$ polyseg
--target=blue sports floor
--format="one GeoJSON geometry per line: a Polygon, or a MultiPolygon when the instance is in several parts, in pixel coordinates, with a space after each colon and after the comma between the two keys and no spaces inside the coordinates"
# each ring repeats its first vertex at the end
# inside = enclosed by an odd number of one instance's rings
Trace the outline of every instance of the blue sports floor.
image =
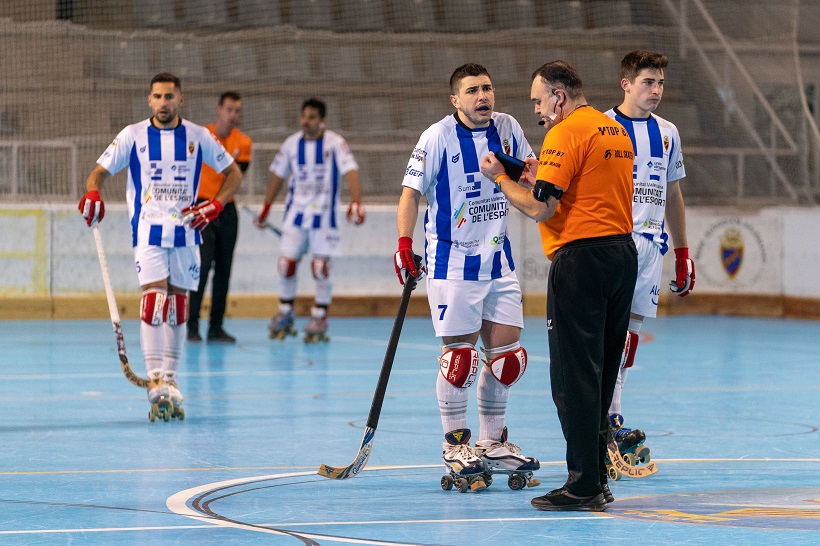
{"type": "MultiPolygon", "coordinates": [[[[564,483],[564,444],[549,390],[545,320],[529,318],[521,341],[531,355],[530,368],[511,393],[508,416],[511,440],[542,461],[540,488],[511,491],[502,478],[480,493],[445,492],[440,489],[442,435],[434,389],[439,349],[428,318],[407,318],[368,468],[352,480],[332,481],[315,475],[319,464],[350,465],[358,448],[392,324],[389,318],[331,319],[330,343],[306,347],[299,338],[268,341],[265,320],[229,320],[225,328],[240,339],[235,346],[188,344],[179,382],[186,397],[186,420],[149,423],[145,393],[127,382],[120,372],[110,321],[1,322],[0,544],[208,545],[259,544],[613,544],[820,544],[820,322],[676,315],[647,321],[623,399],[627,424],[645,429],[659,473],[644,480],[624,479],[610,484],[616,500],[603,514],[539,512],[530,506],[530,499],[564,483]]],[[[133,367],[143,374],[136,321],[123,324],[133,367]]],[[[473,390],[468,424],[478,427],[473,390]]]]}

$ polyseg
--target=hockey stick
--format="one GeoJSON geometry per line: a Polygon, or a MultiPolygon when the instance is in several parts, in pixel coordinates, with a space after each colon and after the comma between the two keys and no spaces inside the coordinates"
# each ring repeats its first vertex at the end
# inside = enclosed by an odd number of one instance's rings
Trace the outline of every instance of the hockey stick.
{"type": "Polygon", "coordinates": [[[353,462],[346,467],[335,467],[322,464],[318,470],[318,474],[331,479],[342,480],[356,476],[365,466],[371,452],[383,402],[399,339],[410,298],[410,294],[417,284],[417,280],[408,274],[405,283],[398,312],[396,316],[370,410],[358,453],[353,462]]]}
{"type": "MultiPolygon", "coordinates": [[[[265,221],[264,227],[270,230],[280,237],[282,236],[282,231],[278,228],[271,224],[265,221]]],[[[258,216],[247,206],[243,204],[242,209],[251,214],[255,217],[258,216]]]]}
{"type": "Polygon", "coordinates": [[[117,346],[117,350],[123,374],[133,384],[142,388],[148,388],[156,382],[149,379],[138,376],[133,370],[130,365],[126,351],[124,339],[120,322],[120,318],[112,286],[102,239],[98,226],[95,221],[92,228],[95,240],[107,299],[111,321],[115,335],[117,346]]]}

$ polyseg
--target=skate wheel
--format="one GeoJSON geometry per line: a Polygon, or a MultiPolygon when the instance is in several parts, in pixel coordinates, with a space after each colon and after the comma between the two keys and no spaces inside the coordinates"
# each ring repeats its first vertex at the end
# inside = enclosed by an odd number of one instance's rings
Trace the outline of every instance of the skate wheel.
{"type": "Polygon", "coordinates": [[[482,475],[480,475],[475,477],[470,485],[470,488],[473,492],[477,492],[486,489],[487,485],[482,475]]]}
{"type": "Polygon", "coordinates": [[[520,490],[524,488],[526,484],[524,477],[519,474],[510,474],[508,481],[508,487],[512,490],[520,490]]]}
{"type": "Polygon", "coordinates": [[[185,412],[184,408],[178,408],[175,417],[180,421],[184,420],[185,416],[185,412]]]}
{"type": "Polygon", "coordinates": [[[636,464],[636,459],[635,454],[631,453],[624,453],[622,455],[624,462],[631,466],[635,466],[636,464]]]}
{"type": "Polygon", "coordinates": [[[608,476],[611,480],[616,481],[620,480],[622,476],[621,472],[616,468],[613,466],[607,466],[607,472],[608,476]]]}
{"type": "Polygon", "coordinates": [[[448,475],[446,475],[441,478],[441,487],[444,491],[448,491],[451,490],[454,484],[454,481],[452,477],[448,475]]]}
{"type": "Polygon", "coordinates": [[[640,463],[645,464],[651,462],[650,450],[648,447],[642,446],[636,450],[635,454],[636,458],[640,463]]]}
{"type": "Polygon", "coordinates": [[[493,479],[492,475],[488,472],[482,474],[485,483],[488,488],[492,483],[493,479]]]}
{"type": "Polygon", "coordinates": [[[455,482],[457,489],[460,493],[465,493],[470,489],[470,485],[468,480],[465,478],[458,478],[455,482]]]}
{"type": "Polygon", "coordinates": [[[150,411],[149,409],[148,417],[150,422],[154,422],[156,419],[156,415],[153,409],[151,409],[150,411]]]}

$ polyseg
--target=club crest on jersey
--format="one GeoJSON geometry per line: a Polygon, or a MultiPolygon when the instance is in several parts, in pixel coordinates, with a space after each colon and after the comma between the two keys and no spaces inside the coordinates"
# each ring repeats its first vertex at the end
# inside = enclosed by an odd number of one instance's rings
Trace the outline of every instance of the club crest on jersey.
{"type": "Polygon", "coordinates": [[[195,149],[195,145],[193,141],[190,141],[188,144],[188,152],[189,154],[193,154],[195,149]]]}
{"type": "Polygon", "coordinates": [[[669,145],[670,143],[668,135],[664,135],[663,140],[664,151],[668,152],[669,150],[669,145]]]}
{"type": "Polygon", "coordinates": [[[510,148],[509,141],[506,139],[505,139],[502,144],[503,150],[504,148],[504,153],[508,155],[510,154],[510,148]]]}
{"type": "Polygon", "coordinates": [[[732,228],[728,228],[720,238],[720,245],[721,261],[724,269],[730,278],[734,278],[739,272],[742,265],[744,254],[744,240],[739,230],[732,228]]]}

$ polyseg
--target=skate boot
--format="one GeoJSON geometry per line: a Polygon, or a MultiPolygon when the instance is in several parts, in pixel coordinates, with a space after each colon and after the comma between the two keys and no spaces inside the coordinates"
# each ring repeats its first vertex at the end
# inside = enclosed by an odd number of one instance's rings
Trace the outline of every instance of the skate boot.
{"type": "Polygon", "coordinates": [[[484,461],[489,474],[497,473],[508,474],[508,487],[513,490],[519,490],[525,487],[535,487],[540,485],[540,481],[533,477],[533,471],[540,469],[540,462],[535,458],[523,456],[519,447],[508,441],[508,429],[504,426],[500,441],[488,440],[480,440],[476,441],[475,453],[484,461]]]}
{"type": "Polygon", "coordinates": [[[441,486],[444,491],[451,490],[454,484],[458,491],[463,493],[469,490],[478,491],[485,489],[487,485],[485,478],[487,475],[485,466],[481,458],[477,456],[474,450],[469,443],[471,434],[469,429],[457,429],[446,434],[443,446],[443,460],[448,474],[441,478],[441,486]]]}
{"type": "Polygon", "coordinates": [[[185,416],[185,412],[182,406],[184,399],[176,381],[176,371],[165,371],[163,378],[163,380],[168,390],[168,394],[171,401],[172,407],[171,417],[175,418],[179,420],[183,420],[185,416]]]}
{"type": "Polygon", "coordinates": [[[639,429],[631,429],[624,426],[624,420],[622,415],[618,414],[611,414],[609,418],[611,431],[620,452],[624,460],[632,466],[648,463],[651,461],[650,450],[644,443],[646,439],[645,433],[639,429]]]}
{"type": "Polygon", "coordinates": [[[149,412],[149,421],[154,422],[158,417],[165,421],[169,421],[173,410],[173,405],[171,401],[168,385],[163,382],[162,377],[162,370],[151,370],[148,375],[151,382],[147,391],[148,400],[151,405],[149,412]]]}
{"type": "Polygon", "coordinates": [[[269,338],[282,340],[286,338],[286,336],[296,336],[297,332],[294,326],[294,314],[292,309],[285,311],[280,311],[271,319],[269,327],[269,338]]]}
{"type": "Polygon", "coordinates": [[[314,307],[311,310],[311,319],[304,329],[304,343],[310,343],[325,342],[329,341],[329,337],[327,335],[328,322],[326,309],[314,307]]]}

